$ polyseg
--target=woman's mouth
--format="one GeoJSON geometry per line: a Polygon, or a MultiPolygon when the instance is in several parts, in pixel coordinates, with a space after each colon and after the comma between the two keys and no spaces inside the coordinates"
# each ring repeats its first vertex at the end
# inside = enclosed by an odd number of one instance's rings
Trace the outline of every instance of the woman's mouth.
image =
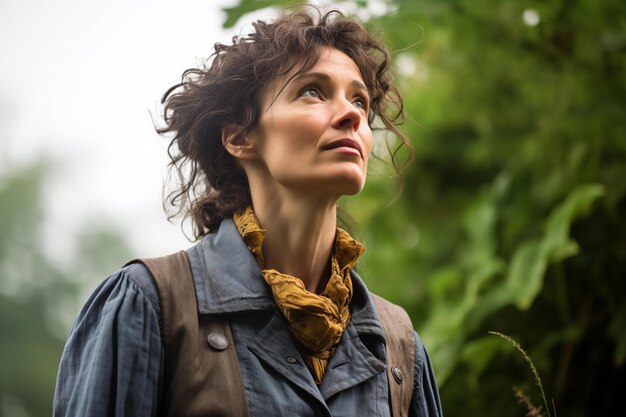
{"type": "Polygon", "coordinates": [[[321,149],[328,150],[337,149],[339,152],[359,155],[363,159],[363,153],[361,145],[355,140],[350,138],[344,138],[332,142],[326,145],[321,149]]]}

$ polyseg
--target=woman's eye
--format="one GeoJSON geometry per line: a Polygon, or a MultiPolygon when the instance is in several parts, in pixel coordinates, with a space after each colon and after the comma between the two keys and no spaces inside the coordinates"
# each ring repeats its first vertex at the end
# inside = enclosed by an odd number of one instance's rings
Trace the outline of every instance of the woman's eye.
{"type": "Polygon", "coordinates": [[[310,97],[319,98],[321,95],[318,89],[314,87],[308,87],[302,91],[301,96],[310,97]]]}
{"type": "Polygon", "coordinates": [[[356,107],[357,107],[364,110],[367,110],[367,101],[363,98],[359,98],[361,97],[357,98],[353,102],[356,107]]]}

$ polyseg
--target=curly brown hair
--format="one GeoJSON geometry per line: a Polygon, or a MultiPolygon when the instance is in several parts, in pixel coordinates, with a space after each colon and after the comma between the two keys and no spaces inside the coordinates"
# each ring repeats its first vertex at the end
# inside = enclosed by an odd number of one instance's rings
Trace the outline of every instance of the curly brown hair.
{"type": "MultiPolygon", "coordinates": [[[[170,172],[177,175],[181,184],[164,199],[164,205],[169,204],[169,220],[181,213],[192,219],[195,239],[216,230],[223,220],[251,205],[250,191],[245,173],[222,145],[222,128],[227,124],[236,125],[242,138],[255,129],[261,114],[260,104],[263,88],[275,79],[297,68],[296,75],[306,71],[315,65],[323,47],[331,47],[348,55],[358,67],[371,98],[370,125],[377,119],[402,141],[400,145],[412,149],[407,139],[397,128],[402,120],[403,104],[399,91],[390,83],[390,56],[385,46],[370,36],[363,25],[335,10],[323,14],[316,8],[305,11],[291,12],[270,23],[263,21],[253,23],[254,31],[246,36],[234,36],[231,44],[215,43],[215,51],[201,68],[192,68],[185,71],[180,82],[166,91],[162,98],[165,126],[156,130],[161,134],[173,134],[168,150],[170,172]]],[[[392,155],[393,166],[399,175],[396,162],[397,148],[392,155]]]]}

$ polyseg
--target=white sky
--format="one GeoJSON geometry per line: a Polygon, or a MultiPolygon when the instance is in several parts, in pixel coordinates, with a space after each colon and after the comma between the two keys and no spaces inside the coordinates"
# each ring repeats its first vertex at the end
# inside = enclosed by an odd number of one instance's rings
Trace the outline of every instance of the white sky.
{"type": "Polygon", "coordinates": [[[150,111],[158,116],[158,102],[163,92],[177,81],[183,70],[197,65],[198,60],[209,55],[215,42],[228,42],[235,31],[226,32],[220,28],[224,17],[220,7],[233,4],[235,0],[106,0],[73,0],[57,1],[33,0],[0,0],[0,167],[0,180],[7,167],[22,165],[43,155],[50,155],[61,161],[61,169],[47,190],[47,243],[52,254],[64,258],[71,253],[72,236],[83,224],[83,219],[94,214],[125,229],[125,235],[140,256],[156,256],[191,246],[178,227],[166,222],[161,206],[161,189],[167,163],[166,150],[167,140],[154,133],[150,111]]]}

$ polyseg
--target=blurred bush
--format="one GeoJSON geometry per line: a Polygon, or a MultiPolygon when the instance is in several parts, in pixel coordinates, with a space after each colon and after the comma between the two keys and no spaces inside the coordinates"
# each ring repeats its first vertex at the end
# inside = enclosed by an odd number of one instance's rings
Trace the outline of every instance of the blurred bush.
{"type": "Polygon", "coordinates": [[[70,265],[53,258],[46,250],[50,242],[44,242],[44,230],[45,204],[43,192],[56,165],[45,159],[24,167],[4,167],[0,175],[0,335],[0,401],[0,417],[46,416],[51,414],[54,384],[58,365],[69,326],[89,288],[117,267],[130,256],[130,250],[114,228],[102,225],[97,216],[75,238],[78,248],[74,254],[67,254],[75,261],[70,265]]]}

